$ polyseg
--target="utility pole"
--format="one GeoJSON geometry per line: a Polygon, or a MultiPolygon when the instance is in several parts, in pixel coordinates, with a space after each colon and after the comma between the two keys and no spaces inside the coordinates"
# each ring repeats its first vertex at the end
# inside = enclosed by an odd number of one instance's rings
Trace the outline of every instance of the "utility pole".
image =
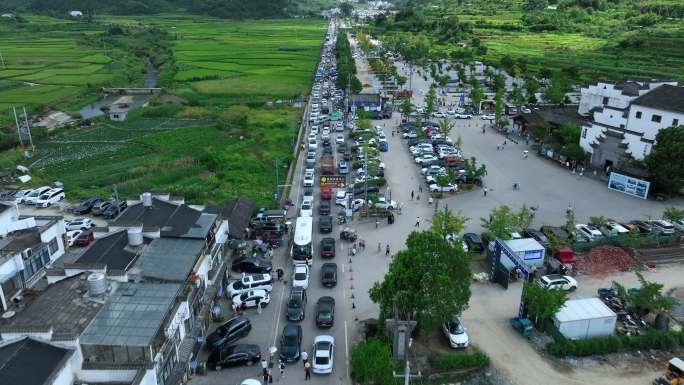
{"type": "Polygon", "coordinates": [[[20,146],[22,149],[24,148],[21,134],[21,130],[17,116],[16,109],[13,105],[13,110],[15,121],[16,126],[20,144],[20,146]]]}
{"type": "Polygon", "coordinates": [[[274,196],[274,201],[277,202],[279,198],[279,192],[278,188],[279,184],[279,160],[277,159],[273,162],[275,162],[275,170],[276,184],[274,196]]]}
{"type": "Polygon", "coordinates": [[[27,114],[24,106],[21,108],[23,109],[24,119],[26,126],[27,132],[31,147],[32,150],[35,150],[35,147],[32,141],[32,135],[31,135],[29,123],[27,118],[27,114]]]}
{"type": "MultiPolygon", "coordinates": [[[[404,385],[410,385],[410,377],[419,378],[423,376],[419,370],[417,374],[412,375],[410,371],[409,355],[408,353],[412,343],[411,333],[417,324],[417,321],[404,321],[396,319],[385,319],[385,327],[391,332],[393,340],[393,357],[398,361],[405,360],[405,369],[403,374],[398,374],[393,371],[393,376],[396,378],[404,378],[404,385]]],[[[396,309],[394,314],[397,314],[396,309]]]]}

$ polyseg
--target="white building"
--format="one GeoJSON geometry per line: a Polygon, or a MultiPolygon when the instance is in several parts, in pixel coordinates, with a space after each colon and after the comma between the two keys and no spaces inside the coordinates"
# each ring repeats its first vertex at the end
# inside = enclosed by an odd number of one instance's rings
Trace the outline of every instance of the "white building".
{"type": "Polygon", "coordinates": [[[77,18],[83,17],[83,13],[81,11],[73,10],[75,11],[70,11],[69,14],[70,17],[77,18]]]}
{"type": "Polygon", "coordinates": [[[626,157],[642,160],[649,153],[655,141],[655,137],[660,129],[684,123],[684,87],[678,86],[676,82],[652,82],[648,83],[628,82],[615,84],[600,83],[582,89],[579,114],[591,116],[592,120],[583,126],[580,141],[580,145],[590,156],[592,166],[604,169],[610,166],[611,168],[626,157]]]}

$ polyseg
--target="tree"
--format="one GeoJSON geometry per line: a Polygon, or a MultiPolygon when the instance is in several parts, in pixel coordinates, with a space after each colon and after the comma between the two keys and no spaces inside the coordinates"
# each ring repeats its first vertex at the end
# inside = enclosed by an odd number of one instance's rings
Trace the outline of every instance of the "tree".
{"type": "Polygon", "coordinates": [[[575,218],[574,211],[570,206],[566,211],[566,222],[565,226],[567,231],[571,233],[575,232],[575,218]]]}
{"type": "Polygon", "coordinates": [[[684,158],[684,125],[661,129],[656,136],[656,142],[653,146],[650,153],[645,157],[645,162],[656,187],[658,191],[673,195],[678,193],[684,186],[684,167],[680,164],[684,158]]]}
{"type": "Polygon", "coordinates": [[[504,108],[505,106],[503,94],[503,89],[498,89],[496,92],[494,100],[495,104],[495,121],[498,126],[501,126],[503,113],[504,113],[504,108]]]}
{"type": "Polygon", "coordinates": [[[341,14],[346,17],[347,17],[351,16],[354,6],[349,2],[342,2],[339,7],[341,14]]]}
{"type": "Polygon", "coordinates": [[[529,126],[528,128],[530,132],[535,139],[539,141],[545,140],[549,134],[550,130],[550,125],[546,122],[539,123],[535,123],[529,126]]]}
{"type": "Polygon", "coordinates": [[[662,312],[670,311],[678,302],[672,295],[675,289],[673,288],[663,293],[664,285],[656,282],[646,281],[641,273],[635,272],[641,286],[635,290],[626,290],[625,287],[614,281],[612,284],[617,292],[619,297],[625,301],[628,308],[642,315],[651,311],[662,312]]]}
{"type": "Polygon", "coordinates": [[[401,107],[402,116],[407,119],[410,115],[412,110],[412,104],[410,98],[411,97],[405,97],[402,102],[401,107]]]}
{"type": "Polygon", "coordinates": [[[512,90],[510,94],[510,97],[513,102],[518,109],[523,105],[525,104],[525,98],[521,88],[520,88],[516,86],[512,90]]]}
{"type": "Polygon", "coordinates": [[[547,289],[533,282],[525,281],[523,289],[523,298],[529,314],[533,316],[535,325],[540,326],[542,321],[552,316],[560,310],[567,300],[568,293],[561,289],[547,289]]]}
{"type": "Polygon", "coordinates": [[[533,77],[529,76],[525,78],[524,82],[527,96],[530,103],[535,103],[536,103],[536,98],[535,94],[539,91],[540,85],[538,81],[533,77]],[[534,102],[532,100],[532,98],[534,98],[534,102]]]}
{"type": "Polygon", "coordinates": [[[511,239],[511,233],[517,231],[517,219],[514,213],[508,205],[502,205],[493,209],[489,215],[489,219],[481,218],[482,225],[481,226],[489,231],[493,237],[499,238],[505,240],[511,239]]]}
{"type": "Polygon", "coordinates": [[[371,120],[367,119],[358,119],[357,124],[357,128],[358,126],[359,130],[366,130],[371,128],[372,124],[371,120]]]}
{"type": "Polygon", "coordinates": [[[530,228],[532,224],[534,217],[532,211],[524,204],[521,208],[516,215],[516,219],[517,221],[516,225],[518,230],[522,230],[530,228]]]}
{"type": "Polygon", "coordinates": [[[449,118],[445,117],[444,117],[439,120],[438,124],[441,130],[442,134],[446,137],[448,137],[450,133],[454,126],[454,124],[449,118]]]}
{"type": "Polygon", "coordinates": [[[455,214],[445,206],[444,208],[433,215],[430,231],[434,232],[440,236],[445,237],[450,234],[459,234],[464,228],[469,219],[468,217],[462,216],[460,212],[455,214]]]}
{"type": "Polygon", "coordinates": [[[376,338],[361,342],[352,349],[351,356],[351,375],[355,383],[364,384],[387,385],[395,383],[392,373],[393,366],[392,359],[392,354],[388,344],[376,338]]]}
{"type": "MultiPolygon", "coordinates": [[[[476,178],[485,176],[487,173],[486,166],[483,164],[478,166],[476,158],[474,156],[469,159],[464,159],[464,167],[467,175],[472,181],[476,178]]],[[[456,148],[462,148],[460,146],[456,148]]]]}
{"type": "Polygon", "coordinates": [[[666,209],[665,209],[662,215],[662,218],[671,221],[679,221],[684,220],[684,209],[679,209],[675,207],[670,207],[666,209]]]}
{"type": "Polygon", "coordinates": [[[230,107],[226,110],[220,114],[219,119],[220,122],[225,125],[243,128],[247,125],[248,120],[251,110],[249,107],[242,105],[235,105],[230,107]]]}
{"type": "Polygon", "coordinates": [[[425,99],[426,103],[425,114],[426,119],[427,119],[432,116],[432,114],[435,110],[436,91],[434,85],[431,85],[425,99]]]}
{"type": "Polygon", "coordinates": [[[544,98],[548,101],[552,103],[557,104],[561,103],[564,99],[565,95],[569,88],[566,79],[561,77],[557,75],[552,78],[549,85],[546,89],[544,93],[544,98]]]}
{"type": "Polygon", "coordinates": [[[369,291],[371,300],[380,306],[380,320],[392,316],[402,319],[416,320],[420,329],[429,330],[436,327],[454,314],[460,314],[467,306],[471,295],[469,287],[471,278],[468,254],[433,231],[411,232],[406,242],[406,248],[396,254],[382,282],[376,282],[369,291]]]}
{"type": "Polygon", "coordinates": [[[480,104],[484,96],[484,92],[481,87],[479,82],[475,76],[473,75],[470,82],[471,86],[470,98],[474,106],[476,111],[479,112],[480,110],[480,104]]]}
{"type": "Polygon", "coordinates": [[[560,153],[571,160],[575,160],[579,162],[583,162],[586,156],[584,151],[581,146],[577,143],[566,144],[561,150],[560,153]]]}

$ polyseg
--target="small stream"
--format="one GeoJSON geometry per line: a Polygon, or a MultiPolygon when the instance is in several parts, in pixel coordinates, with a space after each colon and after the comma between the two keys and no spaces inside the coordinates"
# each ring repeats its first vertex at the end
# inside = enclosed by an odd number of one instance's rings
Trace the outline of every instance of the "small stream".
{"type": "MultiPolygon", "coordinates": [[[[104,115],[104,112],[100,109],[103,107],[110,106],[123,95],[105,95],[101,100],[89,104],[80,109],[79,113],[83,119],[89,119],[104,115]]],[[[144,78],[144,88],[152,88],[156,87],[158,70],[148,58],[145,59],[147,69],[144,78]]],[[[131,95],[132,101],[129,105],[129,111],[140,107],[149,101],[149,95],[131,95]]]]}

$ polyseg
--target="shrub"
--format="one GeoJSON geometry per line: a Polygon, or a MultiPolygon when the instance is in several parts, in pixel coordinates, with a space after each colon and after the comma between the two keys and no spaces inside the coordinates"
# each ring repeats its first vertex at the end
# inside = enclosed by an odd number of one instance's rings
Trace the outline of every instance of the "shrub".
{"type": "Polygon", "coordinates": [[[439,355],[430,357],[429,360],[430,364],[434,367],[441,370],[475,369],[479,369],[488,366],[490,363],[490,358],[484,353],[480,352],[476,352],[471,354],[463,353],[452,353],[439,355]]]}
{"type": "Polygon", "coordinates": [[[370,383],[379,385],[392,384],[394,381],[392,374],[392,363],[390,345],[376,338],[374,338],[360,343],[352,349],[351,356],[351,375],[355,382],[366,384],[370,383]]]}
{"type": "Polygon", "coordinates": [[[614,336],[598,337],[581,340],[556,341],[548,344],[547,349],[553,355],[558,357],[571,356],[581,357],[595,355],[600,355],[622,351],[629,350],[660,349],[670,349],[684,345],[684,332],[663,331],[651,331],[639,336],[614,336]]]}

